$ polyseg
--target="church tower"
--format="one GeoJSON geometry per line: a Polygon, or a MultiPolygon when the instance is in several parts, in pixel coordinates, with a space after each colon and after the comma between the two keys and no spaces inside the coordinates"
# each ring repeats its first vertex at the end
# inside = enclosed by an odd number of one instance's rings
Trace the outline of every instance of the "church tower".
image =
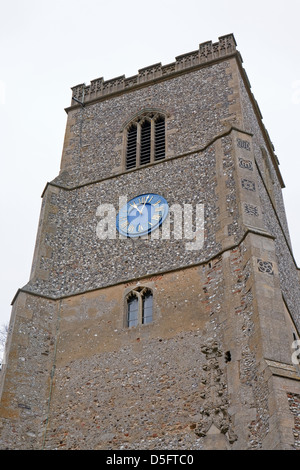
{"type": "Polygon", "coordinates": [[[71,105],[66,109],[67,119],[60,171],[57,178],[47,184],[42,196],[41,213],[30,280],[15,294],[5,358],[0,377],[0,449],[159,449],[300,449],[300,382],[299,363],[300,299],[299,272],[293,256],[282,196],[283,183],[278,160],[254,98],[233,35],[229,34],[214,42],[201,43],[197,50],[179,56],[169,65],[158,63],[142,69],[133,77],[120,76],[110,80],[99,78],[73,88],[71,105]]]}

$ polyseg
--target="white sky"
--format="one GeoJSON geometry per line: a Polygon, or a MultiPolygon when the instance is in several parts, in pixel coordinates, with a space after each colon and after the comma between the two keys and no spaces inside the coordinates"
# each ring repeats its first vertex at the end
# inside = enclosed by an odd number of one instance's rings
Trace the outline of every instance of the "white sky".
{"type": "Polygon", "coordinates": [[[72,86],[101,77],[107,80],[124,74],[128,77],[137,73],[140,68],[159,62],[164,65],[174,61],[176,56],[198,49],[198,44],[209,40],[217,41],[219,36],[233,33],[244,61],[244,65],[280,163],[281,172],[286,185],[284,197],[296,262],[300,265],[300,224],[299,220],[300,188],[300,150],[297,142],[300,131],[300,91],[299,34],[300,0],[250,0],[215,0],[211,2],[200,0],[153,0],[149,1],[125,0],[0,0],[0,135],[1,181],[0,189],[1,231],[0,325],[9,321],[11,310],[10,303],[17,290],[28,282],[41,206],[41,194],[46,184],[58,175],[67,115],[64,110],[70,103],[72,86]]]}

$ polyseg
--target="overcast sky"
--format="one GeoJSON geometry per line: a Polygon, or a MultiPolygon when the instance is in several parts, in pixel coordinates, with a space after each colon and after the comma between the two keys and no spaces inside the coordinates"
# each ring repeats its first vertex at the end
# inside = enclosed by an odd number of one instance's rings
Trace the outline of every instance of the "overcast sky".
{"type": "Polygon", "coordinates": [[[296,261],[300,263],[300,229],[299,216],[300,194],[300,152],[298,142],[300,131],[300,91],[299,34],[300,0],[250,0],[215,0],[210,2],[201,0],[153,0],[149,1],[125,0],[0,0],[0,54],[0,132],[1,178],[0,193],[1,215],[1,246],[0,325],[9,322],[11,310],[10,303],[17,290],[28,282],[41,206],[41,195],[46,183],[58,176],[67,115],[64,110],[70,103],[72,86],[101,77],[106,80],[125,74],[127,78],[137,73],[140,68],[159,62],[164,65],[175,61],[175,56],[198,49],[199,43],[210,40],[217,41],[219,36],[233,33],[244,61],[244,65],[280,163],[280,168],[286,187],[283,191],[288,220],[296,261]]]}

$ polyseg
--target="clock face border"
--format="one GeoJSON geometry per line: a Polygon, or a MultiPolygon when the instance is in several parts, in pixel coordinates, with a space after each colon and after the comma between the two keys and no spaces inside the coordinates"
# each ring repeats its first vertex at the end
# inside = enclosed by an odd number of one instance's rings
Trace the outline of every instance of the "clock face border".
{"type": "Polygon", "coordinates": [[[116,228],[120,234],[128,238],[135,238],[150,234],[150,233],[159,228],[168,215],[169,209],[168,203],[164,197],[156,193],[149,193],[138,194],[136,197],[130,199],[120,210],[116,217],[116,228]],[[147,228],[139,229],[138,231],[139,224],[135,225],[131,221],[128,220],[130,212],[135,214],[135,220],[139,218],[139,213],[143,212],[145,205],[153,214],[150,220],[147,217],[147,228]]]}

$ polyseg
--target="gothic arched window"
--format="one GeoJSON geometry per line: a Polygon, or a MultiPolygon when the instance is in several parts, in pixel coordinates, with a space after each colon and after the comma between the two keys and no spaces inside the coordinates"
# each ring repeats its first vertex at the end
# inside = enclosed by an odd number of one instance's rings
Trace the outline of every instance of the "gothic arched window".
{"type": "Polygon", "coordinates": [[[132,327],[141,324],[147,324],[153,322],[153,293],[151,289],[144,287],[139,287],[134,289],[127,295],[126,300],[126,306],[127,310],[126,323],[128,327],[132,327]]]}
{"type": "Polygon", "coordinates": [[[145,324],[152,322],[153,316],[153,296],[152,292],[148,288],[142,296],[142,323],[145,324]]]}
{"type": "Polygon", "coordinates": [[[125,130],[126,134],[125,138],[126,144],[126,162],[125,166],[127,170],[160,160],[165,158],[166,145],[165,140],[165,118],[162,114],[156,113],[145,113],[130,123],[125,130]]]}
{"type": "Polygon", "coordinates": [[[138,325],[139,309],[139,300],[137,296],[138,295],[133,294],[128,298],[127,302],[128,320],[128,325],[129,327],[138,325]]]}

